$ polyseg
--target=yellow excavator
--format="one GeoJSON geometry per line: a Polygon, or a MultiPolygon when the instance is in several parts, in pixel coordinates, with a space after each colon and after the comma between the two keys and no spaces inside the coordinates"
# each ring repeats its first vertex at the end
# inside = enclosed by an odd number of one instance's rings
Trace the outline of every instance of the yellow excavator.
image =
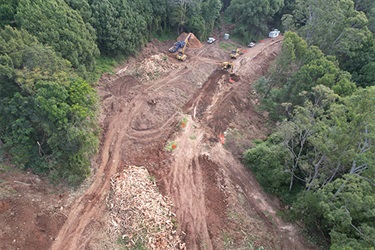
{"type": "Polygon", "coordinates": [[[189,33],[184,41],[184,46],[182,47],[182,51],[179,51],[177,55],[176,54],[176,58],[180,61],[185,61],[187,59],[187,55],[185,54],[185,50],[187,46],[187,45],[189,42],[190,36],[191,38],[192,33],[189,33]]]}
{"type": "Polygon", "coordinates": [[[234,73],[234,64],[231,62],[222,62],[221,64],[222,70],[226,70],[226,71],[230,72],[231,75],[235,74],[234,73]]]}
{"type": "Polygon", "coordinates": [[[240,48],[236,48],[238,49],[234,50],[230,53],[230,57],[234,59],[236,59],[243,53],[240,52],[240,48]]]}

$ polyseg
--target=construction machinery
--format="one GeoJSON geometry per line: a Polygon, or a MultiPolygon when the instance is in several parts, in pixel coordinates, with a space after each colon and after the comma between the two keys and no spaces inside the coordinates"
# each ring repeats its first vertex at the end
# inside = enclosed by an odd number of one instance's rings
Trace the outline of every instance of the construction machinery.
{"type": "Polygon", "coordinates": [[[230,53],[230,57],[234,59],[236,59],[243,53],[240,52],[240,48],[236,48],[238,49],[234,50],[230,53]]]}
{"type": "Polygon", "coordinates": [[[221,64],[222,70],[226,70],[226,71],[230,72],[231,75],[235,74],[234,73],[234,64],[231,62],[222,62],[221,64]]]}
{"type": "Polygon", "coordinates": [[[181,48],[185,46],[185,42],[183,41],[179,41],[175,43],[174,44],[170,49],[169,47],[169,52],[174,53],[176,52],[181,48]]]}
{"type": "Polygon", "coordinates": [[[185,50],[189,42],[190,38],[192,34],[193,33],[189,33],[183,42],[184,42],[184,44],[181,51],[179,51],[179,52],[176,56],[176,58],[180,61],[185,61],[187,59],[187,55],[185,54],[185,50]]]}

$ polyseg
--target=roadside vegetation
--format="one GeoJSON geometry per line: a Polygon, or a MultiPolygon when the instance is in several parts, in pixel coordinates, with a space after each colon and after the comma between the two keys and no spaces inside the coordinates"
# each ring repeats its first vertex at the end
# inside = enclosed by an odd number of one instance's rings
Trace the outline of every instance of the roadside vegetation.
{"type": "MultiPolygon", "coordinates": [[[[98,151],[100,130],[98,126],[99,101],[94,84],[104,72],[111,72],[118,63],[137,52],[154,37],[167,41],[184,31],[191,32],[203,41],[211,35],[221,12],[226,25],[236,38],[247,42],[265,37],[273,27],[285,32],[282,52],[269,72],[255,84],[261,103],[260,108],[268,112],[270,120],[275,124],[273,132],[266,141],[259,141],[244,154],[247,166],[252,169],[265,190],[280,197],[290,208],[288,217],[303,221],[323,245],[335,249],[374,249],[375,245],[375,62],[375,2],[371,0],[204,0],[90,0],[4,0],[0,5],[0,157],[3,162],[11,162],[17,167],[48,175],[55,181],[65,181],[72,185],[80,184],[90,173],[90,159],[98,151]]],[[[165,147],[168,152],[178,146],[171,143],[165,147]]],[[[221,48],[230,49],[229,44],[220,43],[221,48]]]]}
{"type": "Polygon", "coordinates": [[[106,72],[113,73],[112,69],[127,57],[136,54],[153,36],[165,40],[185,30],[193,31],[197,36],[205,37],[212,29],[221,8],[221,1],[211,0],[202,2],[194,1],[140,0],[136,1],[114,0],[97,1],[53,0],[5,0],[0,5],[0,151],[2,158],[23,169],[31,169],[35,172],[48,174],[54,181],[66,181],[72,185],[77,185],[90,174],[90,158],[98,151],[100,131],[97,122],[99,106],[97,94],[93,87],[101,75],[106,72]]]}
{"type": "Polygon", "coordinates": [[[298,1],[288,1],[290,13],[285,13],[282,17],[283,26],[296,32],[286,32],[281,53],[267,75],[258,80],[256,88],[261,100],[260,108],[268,112],[270,120],[275,124],[273,132],[266,141],[257,141],[256,146],[245,151],[245,160],[247,165],[254,173],[265,190],[280,197],[290,208],[286,213],[288,218],[303,221],[319,245],[333,249],[375,249],[375,149],[374,145],[375,133],[375,72],[372,68],[375,61],[374,35],[371,31],[373,23],[371,14],[375,7],[374,1],[343,1],[298,1]]]}

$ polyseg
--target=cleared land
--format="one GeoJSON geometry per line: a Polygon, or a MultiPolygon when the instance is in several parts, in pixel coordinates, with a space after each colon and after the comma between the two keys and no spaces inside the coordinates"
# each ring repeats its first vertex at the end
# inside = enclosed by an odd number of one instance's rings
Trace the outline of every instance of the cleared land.
{"type": "MultiPolygon", "coordinates": [[[[243,55],[234,61],[235,83],[230,83],[230,75],[220,69],[220,62],[229,60],[229,51],[221,50],[219,41],[211,45],[205,44],[196,48],[190,47],[185,51],[189,58],[184,62],[178,62],[172,54],[167,54],[170,44],[155,42],[149,44],[137,58],[133,58],[117,70],[116,75],[104,75],[99,83],[98,90],[102,101],[101,125],[103,129],[100,152],[94,163],[95,167],[90,186],[72,202],[62,219],[56,226],[60,229],[56,237],[57,230],[50,232],[52,240],[44,241],[46,247],[52,243],[52,249],[111,249],[114,243],[107,239],[111,225],[108,205],[111,201],[111,178],[131,166],[144,166],[155,180],[159,190],[165,197],[169,197],[174,205],[173,210],[176,216],[176,233],[188,249],[247,249],[262,246],[268,249],[316,249],[305,242],[296,227],[286,223],[277,217],[276,211],[280,209],[278,202],[269,198],[261,189],[253,176],[240,162],[238,158],[243,150],[249,147],[252,139],[264,139],[267,133],[264,116],[256,111],[257,102],[256,95],[252,89],[252,83],[265,73],[281,49],[282,36],[274,40],[266,39],[253,48],[245,50],[243,55]]],[[[12,242],[5,242],[3,246],[7,248],[12,242]]],[[[5,212],[7,207],[3,205],[5,212]]]]}

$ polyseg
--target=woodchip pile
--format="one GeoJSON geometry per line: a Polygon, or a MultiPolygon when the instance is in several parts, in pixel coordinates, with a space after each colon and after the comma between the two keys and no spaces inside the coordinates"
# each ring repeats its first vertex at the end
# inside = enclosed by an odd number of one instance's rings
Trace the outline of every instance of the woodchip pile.
{"type": "Polygon", "coordinates": [[[122,243],[125,247],[130,249],[142,246],[148,249],[186,249],[185,244],[181,242],[176,230],[175,217],[171,210],[173,204],[168,198],[164,197],[159,193],[156,185],[152,178],[144,167],[138,167],[132,166],[127,168],[121,173],[119,173],[111,179],[111,194],[107,201],[107,205],[110,211],[111,222],[110,231],[111,235],[119,235],[122,239],[122,243]]]}

